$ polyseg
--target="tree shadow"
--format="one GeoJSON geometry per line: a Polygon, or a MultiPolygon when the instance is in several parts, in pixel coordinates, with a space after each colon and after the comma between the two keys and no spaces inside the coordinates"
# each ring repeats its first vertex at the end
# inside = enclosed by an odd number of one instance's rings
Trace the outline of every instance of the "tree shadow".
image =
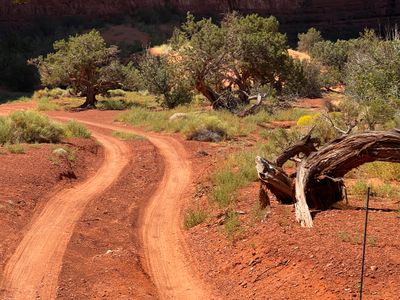
{"type": "Polygon", "coordinates": [[[20,101],[26,101],[30,100],[33,95],[33,91],[31,92],[18,92],[4,91],[0,90],[0,104],[11,103],[11,102],[20,101]]]}

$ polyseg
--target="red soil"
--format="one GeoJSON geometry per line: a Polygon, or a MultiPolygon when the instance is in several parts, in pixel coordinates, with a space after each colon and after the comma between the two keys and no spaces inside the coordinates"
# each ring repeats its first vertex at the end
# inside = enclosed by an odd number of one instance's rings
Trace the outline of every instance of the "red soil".
{"type": "Polygon", "coordinates": [[[1,242],[0,253],[0,283],[2,278],[5,264],[12,254],[28,229],[28,225],[33,217],[41,211],[49,199],[49,196],[56,191],[70,187],[90,176],[99,165],[102,157],[102,149],[92,140],[70,139],[67,144],[56,145],[59,147],[67,147],[76,149],[75,155],[76,159],[72,166],[77,179],[70,179],[62,176],[67,172],[70,171],[69,167],[62,161],[56,164],[50,160],[53,150],[51,146],[43,145],[34,148],[28,145],[24,145],[26,154],[0,154],[0,171],[0,228],[1,226],[0,237],[1,242]]]}

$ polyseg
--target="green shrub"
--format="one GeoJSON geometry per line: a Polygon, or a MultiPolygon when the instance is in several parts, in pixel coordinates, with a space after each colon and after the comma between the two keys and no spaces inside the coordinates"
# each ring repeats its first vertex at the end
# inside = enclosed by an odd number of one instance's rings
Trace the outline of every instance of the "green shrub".
{"type": "Polygon", "coordinates": [[[317,63],[304,60],[293,60],[287,80],[286,84],[284,86],[283,93],[290,97],[305,97],[316,98],[321,96],[322,81],[321,80],[321,72],[322,66],[317,63]]]}
{"type": "Polygon", "coordinates": [[[352,195],[361,196],[365,196],[367,193],[368,189],[368,185],[366,181],[364,180],[357,180],[349,189],[349,193],[352,195]]]}
{"type": "Polygon", "coordinates": [[[312,27],[306,33],[302,33],[298,34],[298,50],[302,52],[310,53],[311,50],[316,43],[323,41],[322,37],[321,32],[312,27]]]}
{"type": "Polygon", "coordinates": [[[208,215],[207,211],[206,211],[203,209],[189,209],[186,213],[184,219],[184,227],[187,229],[189,229],[198,225],[202,223],[207,219],[208,215]]]}
{"type": "Polygon", "coordinates": [[[41,99],[41,98],[60,99],[58,98],[70,96],[70,90],[66,90],[59,88],[48,89],[47,87],[44,89],[35,91],[34,96],[32,97],[41,99]]]}
{"type": "Polygon", "coordinates": [[[373,163],[368,163],[363,165],[359,167],[358,171],[360,175],[361,176],[376,177],[381,179],[385,181],[394,181],[392,180],[400,181],[400,163],[380,162],[371,162],[373,163]]]}
{"type": "Polygon", "coordinates": [[[190,117],[186,120],[184,125],[181,131],[189,140],[195,139],[193,140],[212,141],[219,141],[224,139],[228,137],[227,130],[227,125],[215,116],[199,115],[201,116],[190,117]]]}
{"type": "Polygon", "coordinates": [[[237,234],[240,228],[240,224],[238,216],[238,213],[237,213],[230,208],[230,209],[227,210],[226,217],[224,221],[224,229],[227,236],[230,240],[233,240],[237,234]]]}
{"type": "Polygon", "coordinates": [[[11,145],[7,145],[6,147],[9,152],[13,154],[24,154],[25,152],[24,147],[22,145],[18,144],[15,144],[11,145]]]}
{"type": "Polygon", "coordinates": [[[74,120],[70,120],[72,121],[69,121],[63,126],[64,130],[64,135],[69,138],[73,137],[80,138],[84,138],[86,139],[91,137],[91,134],[89,130],[82,124],[74,120]]]}
{"type": "Polygon", "coordinates": [[[39,100],[39,101],[36,108],[39,111],[53,111],[60,110],[60,106],[57,104],[52,102],[46,97],[41,97],[39,100]]]}
{"type": "Polygon", "coordinates": [[[40,143],[44,142],[51,143],[59,142],[63,135],[63,130],[61,126],[50,121],[48,117],[32,111],[18,111],[12,113],[7,117],[0,119],[0,144],[11,143],[9,144],[24,143],[40,143]]]}
{"type": "Polygon", "coordinates": [[[99,101],[97,105],[98,108],[102,110],[125,110],[131,108],[134,104],[131,102],[126,101],[122,100],[117,100],[113,99],[111,100],[99,101]]]}

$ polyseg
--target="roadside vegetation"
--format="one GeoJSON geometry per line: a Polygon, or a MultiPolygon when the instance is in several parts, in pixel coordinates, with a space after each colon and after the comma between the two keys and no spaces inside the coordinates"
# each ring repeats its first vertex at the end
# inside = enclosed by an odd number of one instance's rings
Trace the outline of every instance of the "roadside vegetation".
{"type": "Polygon", "coordinates": [[[0,145],[5,146],[13,153],[21,153],[21,143],[27,144],[50,143],[57,143],[61,142],[63,138],[72,138],[70,137],[86,138],[90,138],[90,132],[81,124],[75,121],[71,121],[65,124],[59,124],[52,121],[46,116],[33,111],[16,111],[5,117],[0,117],[0,145]]]}

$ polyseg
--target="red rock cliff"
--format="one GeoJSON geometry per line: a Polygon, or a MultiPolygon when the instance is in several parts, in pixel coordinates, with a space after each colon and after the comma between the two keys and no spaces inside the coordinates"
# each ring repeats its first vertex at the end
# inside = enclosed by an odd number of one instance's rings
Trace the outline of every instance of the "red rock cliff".
{"type": "Polygon", "coordinates": [[[84,16],[93,17],[119,15],[133,13],[142,8],[151,8],[159,6],[169,5],[183,12],[190,11],[201,14],[216,14],[232,10],[238,10],[244,12],[257,12],[264,15],[272,14],[278,17],[285,26],[294,30],[296,26],[307,27],[312,25],[333,26],[342,25],[361,26],[381,24],[383,27],[388,21],[396,19],[400,14],[400,1],[396,0],[250,0],[246,1],[240,0],[204,0],[200,1],[186,0],[106,0],[31,0],[25,4],[14,5],[12,0],[0,0],[0,23],[27,21],[34,18],[46,16],[54,17],[61,16],[84,16]]]}

